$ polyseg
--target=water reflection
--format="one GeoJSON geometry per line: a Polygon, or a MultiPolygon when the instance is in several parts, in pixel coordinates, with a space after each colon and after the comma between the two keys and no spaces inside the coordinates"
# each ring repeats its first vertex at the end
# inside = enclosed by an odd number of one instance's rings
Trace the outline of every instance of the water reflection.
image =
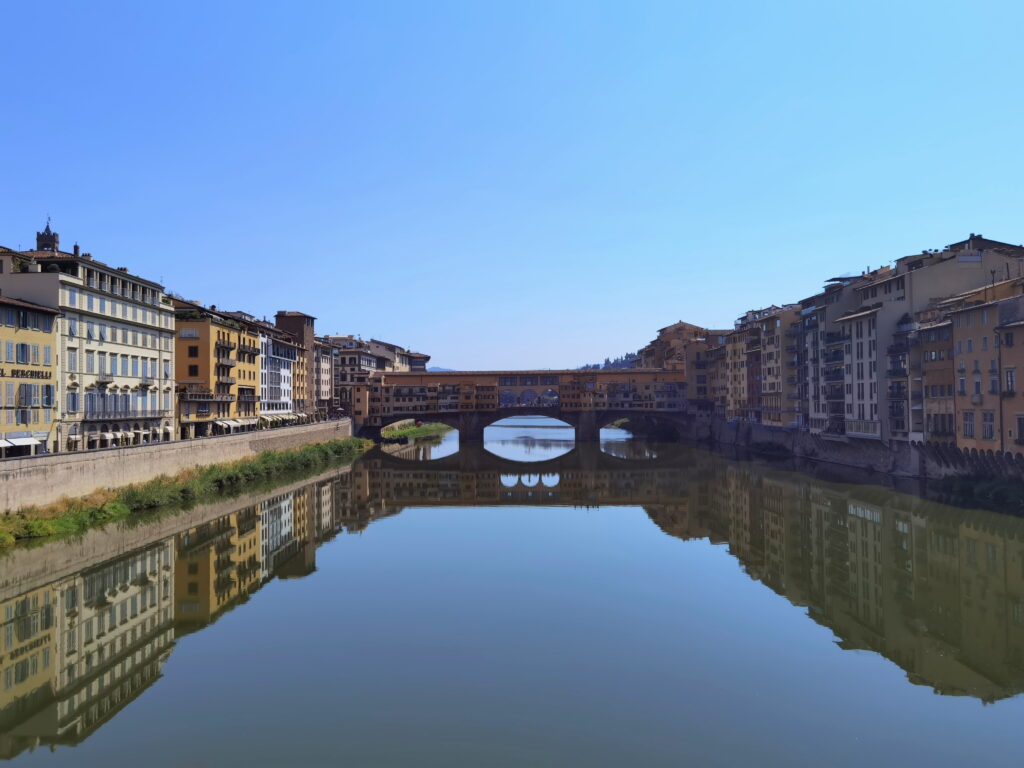
{"type": "Polygon", "coordinates": [[[901,666],[911,683],[931,687],[936,693],[994,701],[1018,694],[1024,685],[1024,520],[955,508],[877,487],[829,483],[680,447],[621,444],[613,453],[594,445],[573,445],[568,452],[530,466],[471,445],[434,461],[422,444],[393,449],[396,453],[374,452],[353,466],[261,496],[222,502],[144,527],[89,533],[80,540],[17,551],[0,561],[0,756],[8,758],[41,745],[73,745],[82,742],[158,680],[178,638],[209,626],[275,579],[301,578],[317,570],[317,548],[340,534],[364,532],[372,523],[418,506],[641,506],[654,524],[671,537],[722,544],[750,575],[834,632],[841,648],[871,650],[901,666]]]}

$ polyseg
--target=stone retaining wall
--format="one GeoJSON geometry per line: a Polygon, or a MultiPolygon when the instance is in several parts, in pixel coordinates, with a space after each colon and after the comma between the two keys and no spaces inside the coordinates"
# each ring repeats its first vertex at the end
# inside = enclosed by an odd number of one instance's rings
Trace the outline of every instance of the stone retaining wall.
{"type": "Polygon", "coordinates": [[[825,438],[805,431],[769,427],[753,423],[727,421],[719,417],[702,415],[688,420],[680,430],[684,439],[713,445],[749,449],[768,444],[779,446],[795,458],[832,463],[886,474],[896,477],[937,479],[946,477],[969,476],[1024,478],[1024,455],[991,451],[964,451],[953,445],[930,444],[895,441],[889,444],[879,440],[846,437],[838,439],[825,438]]]}
{"type": "MultiPolygon", "coordinates": [[[[183,510],[143,524],[133,525],[124,522],[90,530],[79,536],[45,542],[39,547],[18,547],[0,557],[0,603],[26,592],[109,560],[121,557],[181,532],[259,503],[267,497],[268,491],[261,491],[183,510]]],[[[274,489],[273,494],[284,494],[323,480],[337,477],[351,471],[351,466],[331,468],[316,476],[308,477],[274,489]]]]}
{"type": "Polygon", "coordinates": [[[343,419],[314,424],[251,432],[232,435],[103,450],[11,459],[0,462],[0,509],[9,511],[28,505],[45,505],[65,496],[81,496],[99,488],[115,488],[149,480],[163,474],[172,475],[191,467],[240,460],[266,450],[283,450],[352,436],[351,419],[343,419]]]}

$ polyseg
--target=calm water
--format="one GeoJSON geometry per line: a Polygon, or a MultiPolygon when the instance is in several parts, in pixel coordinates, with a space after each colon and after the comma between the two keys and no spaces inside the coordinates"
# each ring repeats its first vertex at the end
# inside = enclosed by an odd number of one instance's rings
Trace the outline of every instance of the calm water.
{"type": "Polygon", "coordinates": [[[738,463],[680,446],[648,446],[606,429],[601,445],[574,446],[570,430],[532,419],[487,430],[487,448],[458,449],[457,434],[389,456],[375,452],[354,466],[253,497],[235,499],[134,528],[91,533],[78,541],[53,543],[0,558],[0,755],[28,765],[676,766],[683,765],[1020,765],[1024,685],[1024,520],[948,507],[877,487],[831,484],[756,463],[738,463]]]}

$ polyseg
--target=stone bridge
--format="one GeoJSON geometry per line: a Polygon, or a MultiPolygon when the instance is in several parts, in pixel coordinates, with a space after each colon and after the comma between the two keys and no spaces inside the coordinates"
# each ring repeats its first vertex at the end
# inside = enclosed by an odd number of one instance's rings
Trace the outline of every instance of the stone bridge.
{"type": "Polygon", "coordinates": [[[353,389],[352,413],[357,430],[370,437],[389,424],[411,419],[448,425],[458,430],[461,442],[481,442],[485,427],[510,416],[543,415],[557,419],[575,428],[577,442],[596,441],[601,428],[620,418],[643,419],[681,426],[687,420],[683,390],[684,374],[676,371],[627,369],[608,370],[448,372],[430,373],[417,372],[380,374],[353,389]]]}

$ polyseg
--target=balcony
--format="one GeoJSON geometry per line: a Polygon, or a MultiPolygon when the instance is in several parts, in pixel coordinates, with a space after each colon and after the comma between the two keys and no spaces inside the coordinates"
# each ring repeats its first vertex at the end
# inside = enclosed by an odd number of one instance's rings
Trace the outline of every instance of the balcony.
{"type": "Polygon", "coordinates": [[[851,336],[841,332],[828,332],[825,336],[825,341],[826,345],[843,344],[851,340],[851,336]]]}
{"type": "Polygon", "coordinates": [[[149,376],[140,376],[139,379],[140,385],[146,387],[156,386],[157,382],[156,383],[155,377],[149,376]]]}
{"type": "Polygon", "coordinates": [[[978,406],[983,403],[983,395],[975,393],[970,396],[970,403],[973,405],[978,406]]]}
{"type": "Polygon", "coordinates": [[[261,353],[260,346],[252,345],[244,343],[240,343],[237,348],[239,353],[245,354],[258,355],[261,353]]]}
{"type": "Polygon", "coordinates": [[[106,373],[101,373],[97,375],[95,382],[99,385],[108,385],[114,383],[114,375],[106,373]]]}
{"type": "Polygon", "coordinates": [[[745,340],[745,344],[749,347],[756,346],[760,344],[760,337],[756,336],[748,336],[745,340]]]}
{"type": "Polygon", "coordinates": [[[908,390],[904,388],[890,388],[887,393],[888,400],[907,400],[908,390]]]}
{"type": "Polygon", "coordinates": [[[1017,391],[1013,390],[1004,390],[999,394],[1003,398],[1008,398],[1015,397],[1017,391]]]}
{"type": "Polygon", "coordinates": [[[260,396],[251,394],[240,394],[237,398],[239,403],[256,403],[260,402],[260,396]]]}
{"type": "Polygon", "coordinates": [[[840,369],[841,370],[834,370],[826,371],[823,377],[824,381],[829,382],[840,382],[844,380],[844,371],[840,369]]]}
{"type": "Polygon", "coordinates": [[[233,360],[228,357],[217,357],[215,361],[215,365],[222,366],[232,368],[237,366],[237,361],[233,360]]]}
{"type": "Polygon", "coordinates": [[[135,419],[151,419],[162,418],[170,415],[170,411],[160,410],[112,409],[102,410],[96,409],[86,409],[83,413],[83,421],[111,421],[135,419]]]}
{"type": "Polygon", "coordinates": [[[907,354],[909,350],[908,345],[904,343],[899,343],[891,345],[887,348],[887,354],[892,355],[900,355],[907,354]]]}
{"type": "Polygon", "coordinates": [[[844,401],[845,395],[842,387],[831,387],[825,390],[825,399],[829,401],[844,401]]]}
{"type": "Polygon", "coordinates": [[[218,374],[216,377],[217,383],[229,384],[233,384],[237,383],[237,379],[231,376],[221,375],[218,374]]]}
{"type": "Polygon", "coordinates": [[[907,368],[898,367],[896,368],[890,368],[886,373],[887,378],[907,378],[908,375],[907,368]]]}
{"type": "Polygon", "coordinates": [[[217,393],[213,392],[208,388],[195,385],[187,385],[185,389],[179,391],[178,396],[180,401],[197,402],[234,402],[236,398],[235,395],[224,393],[217,393]]]}
{"type": "Polygon", "coordinates": [[[225,340],[217,340],[215,343],[215,347],[220,349],[233,350],[237,349],[237,344],[233,342],[225,340]]]}

